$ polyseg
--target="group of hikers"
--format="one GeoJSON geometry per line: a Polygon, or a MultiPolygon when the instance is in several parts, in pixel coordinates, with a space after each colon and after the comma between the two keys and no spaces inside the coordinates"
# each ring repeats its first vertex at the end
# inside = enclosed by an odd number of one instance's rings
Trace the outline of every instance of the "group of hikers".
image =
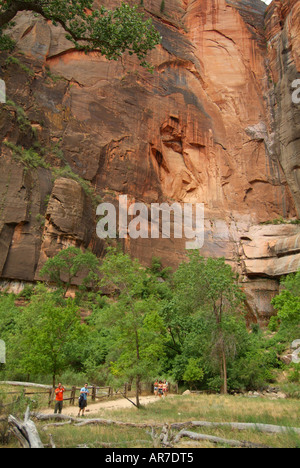
{"type": "Polygon", "coordinates": [[[166,397],[169,391],[169,384],[166,380],[162,381],[157,379],[154,383],[154,395],[157,396],[162,397],[166,397]]]}
{"type": "MultiPolygon", "coordinates": [[[[55,405],[54,414],[58,414],[56,413],[62,414],[64,395],[65,389],[60,382],[55,390],[55,405]]],[[[87,398],[89,394],[88,385],[87,383],[81,388],[78,402],[79,410],[78,417],[83,416],[84,416],[84,413],[87,406],[87,398]]]]}
{"type": "MultiPolygon", "coordinates": [[[[55,390],[55,403],[54,414],[61,414],[63,409],[64,393],[66,390],[60,382],[55,390]]],[[[89,394],[88,385],[87,383],[80,389],[80,395],[78,401],[79,410],[78,417],[84,416],[85,410],[87,406],[87,398],[89,394]]],[[[161,397],[166,397],[169,391],[169,385],[166,380],[162,381],[157,379],[154,384],[154,395],[161,397]]]]}

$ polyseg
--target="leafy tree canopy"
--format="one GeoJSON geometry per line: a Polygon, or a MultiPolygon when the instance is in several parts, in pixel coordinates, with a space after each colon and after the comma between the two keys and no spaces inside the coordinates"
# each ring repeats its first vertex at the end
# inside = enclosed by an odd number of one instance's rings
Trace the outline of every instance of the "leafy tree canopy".
{"type": "Polygon", "coordinates": [[[113,298],[110,302],[109,306],[102,311],[99,320],[100,327],[109,327],[114,340],[114,345],[108,356],[111,374],[129,381],[136,379],[136,406],[140,408],[139,393],[139,387],[142,379],[154,378],[158,368],[159,359],[163,353],[164,334],[165,334],[163,321],[159,314],[160,302],[160,293],[154,286],[157,280],[150,271],[146,271],[137,260],[132,260],[130,256],[110,247],[100,269],[103,276],[101,283],[103,288],[107,290],[113,298]]]}
{"type": "Polygon", "coordinates": [[[298,338],[299,334],[300,322],[300,271],[295,274],[288,275],[288,276],[282,279],[281,284],[283,288],[280,294],[273,299],[272,302],[273,305],[278,312],[278,318],[281,323],[281,328],[290,334],[290,339],[294,339],[298,338]]]}
{"type": "Polygon", "coordinates": [[[86,328],[81,322],[79,309],[71,298],[65,301],[57,294],[49,292],[44,285],[39,285],[32,296],[30,302],[24,307],[18,310],[18,314],[14,314],[14,327],[13,334],[8,341],[8,350],[9,368],[13,364],[20,374],[28,375],[47,374],[52,374],[53,387],[57,376],[69,366],[69,356],[73,355],[73,362],[78,348],[77,343],[84,343],[86,328]]]}
{"type": "Polygon", "coordinates": [[[56,284],[60,289],[64,290],[65,295],[72,282],[79,274],[84,275],[80,289],[84,289],[93,285],[98,279],[99,263],[97,257],[92,252],[88,251],[83,252],[78,248],[72,246],[62,250],[55,256],[47,260],[40,272],[42,277],[48,277],[50,281],[56,284]]]}
{"type": "Polygon", "coordinates": [[[132,7],[125,3],[113,10],[108,9],[103,6],[98,9],[93,9],[93,0],[2,0],[0,7],[0,50],[12,50],[14,43],[4,31],[10,25],[19,11],[31,11],[39,14],[47,20],[51,21],[56,26],[61,25],[66,32],[67,39],[71,41],[78,50],[88,51],[98,51],[109,60],[116,60],[126,52],[131,55],[136,54],[142,66],[150,67],[146,61],[146,56],[160,41],[160,36],[150,20],[145,20],[142,14],[138,12],[138,6],[132,7]]]}

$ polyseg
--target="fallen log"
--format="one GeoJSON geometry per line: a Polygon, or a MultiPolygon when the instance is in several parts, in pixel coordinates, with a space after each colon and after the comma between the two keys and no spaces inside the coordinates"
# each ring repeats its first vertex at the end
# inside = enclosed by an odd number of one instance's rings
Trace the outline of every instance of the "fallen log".
{"type": "MultiPolygon", "coordinates": [[[[227,427],[236,430],[255,430],[266,433],[272,433],[276,434],[281,433],[294,432],[300,435],[300,428],[296,427],[280,426],[267,424],[255,423],[218,422],[199,421],[190,421],[186,422],[170,423],[170,429],[182,429],[196,427],[206,427],[210,428],[221,427],[227,427]]],[[[89,419],[83,419],[76,417],[69,416],[61,414],[54,414],[32,413],[32,416],[41,421],[56,420],[64,420],[73,421],[77,426],[82,426],[95,424],[128,426],[142,428],[150,428],[154,427],[159,428],[164,428],[164,423],[129,423],[120,421],[108,420],[100,418],[89,419]]]]}
{"type": "Polygon", "coordinates": [[[270,448],[264,445],[256,444],[246,441],[240,441],[231,439],[227,439],[214,436],[205,434],[201,434],[183,430],[174,438],[174,444],[179,443],[180,439],[184,437],[187,437],[193,440],[200,441],[207,441],[211,442],[215,444],[220,444],[227,445],[232,447],[255,448],[270,448]]]}
{"type": "Polygon", "coordinates": [[[42,413],[32,412],[31,415],[31,417],[36,419],[40,421],[59,420],[67,420],[75,422],[82,420],[79,418],[70,416],[62,414],[46,414],[42,413]]]}
{"type": "Polygon", "coordinates": [[[232,429],[241,431],[246,430],[256,430],[260,432],[277,434],[281,433],[294,432],[300,435],[300,428],[295,427],[281,426],[268,424],[254,423],[247,423],[225,422],[219,422],[197,421],[192,421],[185,423],[176,423],[170,426],[173,428],[177,428],[178,429],[186,427],[204,427],[208,428],[225,427],[232,429]]]}
{"type": "Polygon", "coordinates": [[[11,430],[18,440],[23,448],[44,448],[43,442],[42,443],[35,425],[30,419],[30,408],[28,407],[25,414],[24,420],[23,422],[18,419],[11,414],[8,418],[8,422],[11,430]]]}
{"type": "MultiPolygon", "coordinates": [[[[153,424],[149,423],[130,423],[119,421],[108,420],[102,419],[98,418],[100,419],[89,419],[79,420],[75,425],[79,427],[80,426],[95,425],[102,425],[100,424],[107,425],[114,425],[130,427],[140,428],[144,429],[145,428],[153,427],[153,424]]],[[[156,427],[163,427],[163,424],[159,425],[156,425],[156,427]]]]}
{"type": "Polygon", "coordinates": [[[32,413],[32,417],[33,417],[40,421],[58,420],[65,421],[70,421],[74,422],[76,426],[97,425],[115,425],[133,427],[141,428],[162,427],[165,425],[161,423],[154,424],[152,423],[134,423],[119,421],[110,420],[99,418],[90,419],[86,418],[84,419],[61,414],[52,414],[32,413]]]}
{"type": "Polygon", "coordinates": [[[46,431],[51,427],[59,427],[67,425],[69,425],[73,422],[71,420],[67,421],[58,423],[50,423],[46,425],[41,428],[42,431],[46,431]]]}

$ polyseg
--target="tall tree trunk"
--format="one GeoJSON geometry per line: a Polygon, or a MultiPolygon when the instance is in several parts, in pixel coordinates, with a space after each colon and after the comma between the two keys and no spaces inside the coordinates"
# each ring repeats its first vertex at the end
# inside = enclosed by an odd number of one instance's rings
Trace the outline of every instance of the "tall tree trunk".
{"type": "Polygon", "coordinates": [[[141,406],[139,397],[140,385],[140,376],[138,376],[140,375],[136,376],[136,404],[137,408],[140,408],[141,406]]]}
{"type": "Polygon", "coordinates": [[[222,392],[223,394],[227,394],[228,393],[227,378],[227,368],[226,357],[224,347],[223,345],[222,354],[222,361],[223,379],[223,387],[222,392]]]}
{"type": "MultiPolygon", "coordinates": [[[[136,404],[139,409],[140,407],[139,393],[140,389],[140,375],[137,375],[136,378],[136,404]]],[[[139,341],[138,332],[137,330],[135,331],[136,345],[137,362],[138,364],[140,360],[139,345],[139,341]]]]}
{"type": "Polygon", "coordinates": [[[220,370],[221,378],[223,382],[223,384],[221,388],[221,393],[225,395],[228,393],[227,380],[227,366],[225,350],[223,339],[222,340],[220,347],[221,347],[220,352],[220,370]]]}

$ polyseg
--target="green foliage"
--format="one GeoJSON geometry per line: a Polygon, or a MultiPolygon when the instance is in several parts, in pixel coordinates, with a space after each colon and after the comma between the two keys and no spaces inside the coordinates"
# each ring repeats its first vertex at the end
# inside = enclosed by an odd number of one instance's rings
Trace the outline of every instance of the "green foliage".
{"type": "Polygon", "coordinates": [[[4,340],[7,343],[14,332],[18,310],[15,304],[16,297],[12,294],[0,293],[0,339],[4,340]]]}
{"type": "MultiPolygon", "coordinates": [[[[59,288],[54,292],[49,292],[43,285],[37,288],[27,287],[19,297],[10,294],[0,294],[0,338],[7,344],[7,363],[3,370],[18,380],[36,375],[52,375],[53,380],[63,372],[73,375],[85,375],[94,382],[117,384],[134,381],[137,389],[142,381],[150,381],[159,375],[191,387],[215,391],[227,391],[262,389],[274,380],[281,368],[287,370],[289,394],[299,397],[299,366],[293,364],[289,367],[284,366],[278,357],[290,347],[291,339],[299,338],[299,273],[285,278],[282,282],[284,289],[274,300],[278,310],[278,317],[274,317],[271,336],[258,326],[247,329],[242,308],[243,295],[237,283],[235,274],[223,259],[203,259],[198,252],[189,253],[187,262],[183,262],[173,274],[168,271],[165,276],[160,259],[154,259],[150,268],[145,268],[136,260],[116,249],[108,248],[101,266],[94,254],[71,247],[62,251],[46,263],[42,272],[59,288]],[[68,287],[79,276],[84,281],[74,300],[65,298],[68,287]],[[90,311],[83,325],[78,310],[90,311]],[[24,307],[16,306],[16,298],[25,300],[24,307]]],[[[137,391],[137,406],[139,406],[139,396],[137,391]]]]}
{"type": "Polygon", "coordinates": [[[187,382],[192,386],[196,383],[198,383],[202,381],[204,376],[204,372],[202,368],[200,367],[199,362],[200,361],[195,358],[190,358],[185,369],[183,376],[183,380],[187,382]]]}
{"type": "Polygon", "coordinates": [[[115,249],[109,248],[104,261],[100,269],[102,276],[101,286],[110,292],[113,298],[103,310],[98,319],[98,327],[109,327],[110,332],[113,343],[113,347],[108,352],[107,360],[112,375],[125,381],[135,380],[137,389],[136,398],[136,404],[139,408],[139,395],[138,391],[140,382],[144,379],[154,378],[159,368],[159,360],[163,353],[163,347],[165,331],[163,321],[159,314],[159,297],[156,290],[152,287],[151,274],[142,267],[137,260],[133,260],[127,255],[122,253],[115,249]]]}
{"type": "Polygon", "coordinates": [[[13,157],[17,160],[21,162],[27,169],[36,169],[40,167],[45,168],[49,168],[49,166],[38,153],[31,148],[29,149],[24,149],[23,147],[15,145],[10,142],[4,142],[3,144],[12,151],[13,157]]]}
{"type": "Polygon", "coordinates": [[[26,133],[30,132],[34,134],[34,130],[23,108],[21,107],[11,100],[7,100],[6,104],[5,105],[9,110],[11,109],[15,112],[16,116],[16,118],[19,128],[22,132],[26,133]]]}
{"type": "Polygon", "coordinates": [[[287,338],[290,340],[299,338],[300,334],[300,272],[295,274],[289,275],[282,280],[281,283],[284,288],[281,293],[272,300],[272,304],[278,312],[277,316],[280,321],[280,332],[285,333],[287,338]]]}
{"type": "MultiPolygon", "coordinates": [[[[13,367],[15,372],[21,375],[51,374],[54,385],[56,377],[69,365],[70,354],[73,360],[77,344],[85,338],[85,326],[81,324],[78,307],[72,300],[62,300],[60,296],[55,293],[48,292],[44,286],[40,285],[36,289],[28,305],[14,312],[13,322],[10,318],[11,335],[7,337],[8,368],[13,367]]],[[[6,327],[8,326],[6,318],[6,327]]]]}
{"type": "Polygon", "coordinates": [[[55,256],[47,260],[40,272],[40,276],[48,278],[50,282],[55,283],[60,289],[64,291],[64,296],[71,285],[73,280],[80,274],[84,275],[82,282],[81,289],[85,289],[94,285],[98,281],[99,263],[97,257],[92,252],[86,251],[84,252],[78,248],[74,247],[69,247],[63,250],[62,250],[55,256]]]}
{"type": "Polygon", "coordinates": [[[153,26],[151,20],[145,20],[142,14],[138,12],[138,6],[131,7],[124,2],[112,11],[102,6],[98,9],[93,9],[93,0],[34,0],[30,2],[23,1],[19,4],[10,0],[3,0],[0,9],[0,28],[2,26],[0,47],[11,50],[13,43],[3,34],[3,30],[20,10],[26,10],[36,12],[52,22],[55,26],[60,25],[65,29],[67,39],[71,41],[78,50],[91,51],[98,50],[109,60],[116,60],[126,52],[131,55],[136,54],[142,66],[150,67],[145,59],[148,52],[152,50],[160,41],[160,36],[153,26]],[[10,10],[12,15],[7,15],[10,10]]]}
{"type": "Polygon", "coordinates": [[[300,383],[300,364],[293,363],[291,367],[291,372],[288,377],[288,381],[292,383],[300,383]]]}
{"type": "Polygon", "coordinates": [[[6,59],[5,64],[8,65],[13,64],[18,66],[19,68],[30,76],[33,77],[35,72],[21,62],[19,58],[12,56],[10,56],[6,59]]]}
{"type": "Polygon", "coordinates": [[[280,325],[280,321],[278,317],[279,316],[272,316],[270,319],[268,326],[268,329],[273,332],[279,331],[278,330],[280,325]]]}
{"type": "Polygon", "coordinates": [[[224,259],[205,259],[197,252],[193,252],[188,255],[190,262],[183,262],[173,276],[174,290],[172,305],[168,304],[163,311],[163,315],[167,323],[174,345],[184,353],[191,353],[193,357],[193,351],[200,354],[203,360],[209,364],[210,371],[214,373],[218,369],[224,381],[224,391],[227,391],[227,376],[226,361],[235,357],[239,346],[240,335],[238,310],[241,306],[244,297],[237,283],[236,278],[230,266],[226,264],[224,259]]]}
{"type": "Polygon", "coordinates": [[[274,377],[272,371],[277,363],[277,358],[276,353],[270,353],[259,348],[254,347],[250,349],[235,362],[230,373],[231,383],[232,388],[239,388],[243,390],[258,389],[263,389],[268,382],[272,382],[274,377]]]}
{"type": "Polygon", "coordinates": [[[300,219],[285,219],[282,217],[278,217],[280,218],[275,218],[275,219],[259,223],[262,225],[273,225],[290,224],[300,224],[300,219]]]}
{"type": "MultiPolygon", "coordinates": [[[[0,28],[0,51],[7,51],[12,52],[15,47],[16,43],[6,34],[4,32],[2,28],[0,28]]],[[[4,5],[0,5],[0,14],[1,16],[2,9],[6,8],[5,7],[5,1],[0,2],[4,5]]],[[[7,29],[9,29],[12,24],[10,21],[6,26],[7,29]]]]}
{"type": "Polygon", "coordinates": [[[171,272],[171,268],[167,267],[168,268],[163,268],[162,264],[161,259],[157,257],[153,257],[151,261],[151,265],[150,270],[154,275],[163,279],[166,280],[170,277],[171,272]]]}

